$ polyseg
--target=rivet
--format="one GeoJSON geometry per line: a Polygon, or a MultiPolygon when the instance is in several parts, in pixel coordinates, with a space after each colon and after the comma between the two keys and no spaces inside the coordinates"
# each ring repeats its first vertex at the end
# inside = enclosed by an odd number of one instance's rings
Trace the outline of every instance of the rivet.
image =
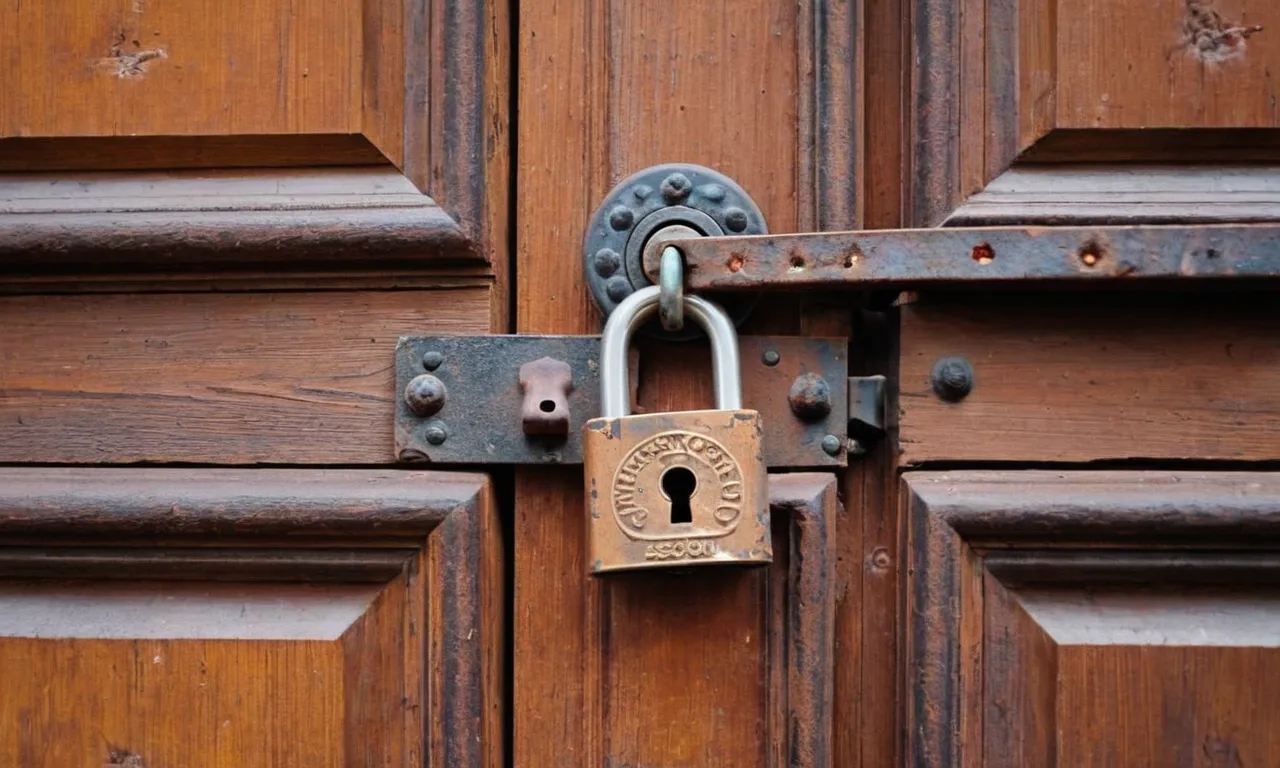
{"type": "Polygon", "coordinates": [[[827,434],[822,440],[821,445],[824,452],[834,457],[839,455],[842,445],[842,441],[834,435],[827,434]]]}
{"type": "Polygon", "coordinates": [[[780,355],[776,350],[768,349],[763,352],[762,359],[763,364],[770,367],[776,366],[780,361],[780,355]]]}
{"type": "Polygon", "coordinates": [[[674,204],[683,201],[690,193],[692,189],[692,182],[682,173],[676,172],[666,176],[661,185],[662,196],[669,203],[674,204]]]}
{"type": "Polygon", "coordinates": [[[632,195],[638,200],[645,200],[653,193],[653,189],[650,185],[640,184],[632,188],[632,195]]]}
{"type": "Polygon", "coordinates": [[[726,195],[726,190],[722,185],[712,183],[700,186],[699,191],[704,198],[711,202],[717,203],[723,201],[726,195]]]}
{"type": "Polygon", "coordinates": [[[593,263],[597,274],[603,277],[608,277],[614,274],[621,266],[621,255],[616,251],[609,248],[602,248],[594,254],[593,263]]]}
{"type": "Polygon", "coordinates": [[[423,357],[423,366],[426,371],[433,371],[438,369],[443,362],[443,355],[438,351],[432,350],[425,353],[423,357]]]}
{"type": "Polygon", "coordinates": [[[748,224],[748,218],[745,211],[736,207],[727,207],[724,212],[724,218],[725,226],[729,229],[736,232],[741,232],[745,230],[748,224]]]}
{"type": "Polygon", "coordinates": [[[931,373],[931,386],[936,395],[943,400],[949,402],[958,402],[963,399],[972,391],[974,371],[970,363],[962,357],[945,357],[938,360],[931,373]]]}
{"type": "Polygon", "coordinates": [[[436,422],[425,428],[424,437],[429,444],[437,446],[443,444],[447,439],[448,433],[443,422],[436,422]]]}
{"type": "Polygon", "coordinates": [[[620,205],[612,209],[609,218],[613,230],[622,231],[631,227],[634,221],[634,214],[629,208],[620,205]]]}
{"type": "MultiPolygon", "coordinates": [[[[825,418],[832,411],[831,388],[822,376],[812,373],[805,373],[796,378],[789,392],[788,399],[791,410],[799,418],[805,421],[815,421],[825,418]]],[[[841,446],[837,444],[835,451],[838,453],[841,446]]]]}
{"type": "Polygon", "coordinates": [[[620,276],[616,276],[609,279],[606,285],[606,292],[609,298],[615,302],[620,302],[633,292],[633,287],[627,278],[620,276]]]}
{"type": "Polygon", "coordinates": [[[431,374],[421,374],[416,376],[406,385],[404,396],[407,405],[418,416],[429,416],[437,412],[444,406],[447,394],[445,386],[438,378],[431,374]]]}

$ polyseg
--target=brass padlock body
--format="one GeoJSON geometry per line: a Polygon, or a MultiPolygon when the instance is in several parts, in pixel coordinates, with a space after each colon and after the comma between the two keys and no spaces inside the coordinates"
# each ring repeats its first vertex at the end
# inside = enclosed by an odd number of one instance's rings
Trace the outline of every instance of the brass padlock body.
{"type": "Polygon", "coordinates": [[[747,410],[706,410],[599,418],[588,421],[584,434],[584,464],[586,475],[590,569],[591,573],[725,564],[762,565],[772,561],[767,501],[767,479],[762,451],[762,429],[758,412],[747,410]],[[688,470],[695,480],[688,502],[688,522],[672,522],[673,501],[664,490],[663,478],[674,468],[688,470]]]}

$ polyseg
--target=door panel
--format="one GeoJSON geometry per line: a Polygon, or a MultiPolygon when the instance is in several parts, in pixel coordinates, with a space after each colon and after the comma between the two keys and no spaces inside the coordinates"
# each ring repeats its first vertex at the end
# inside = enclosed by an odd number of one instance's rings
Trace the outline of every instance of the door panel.
{"type": "Polygon", "coordinates": [[[0,260],[9,275],[141,272],[165,275],[246,268],[386,273],[390,266],[487,278],[496,292],[489,311],[490,328],[507,330],[508,108],[508,3],[334,0],[300,6],[279,0],[246,3],[59,0],[47,3],[11,3],[0,14],[0,45],[10,52],[3,80],[6,97],[0,108],[0,260]]]}
{"type": "MultiPolygon", "coordinates": [[[[665,764],[699,766],[784,765],[811,768],[832,765],[834,744],[836,525],[841,512],[833,474],[801,473],[770,476],[775,562],[762,569],[706,568],[696,575],[655,571],[592,580],[584,623],[592,628],[575,663],[585,670],[576,690],[559,693],[580,697],[579,721],[588,734],[576,755],[559,759],[565,765],[633,765],[650,763],[655,755],[665,755],[665,764]],[[709,612],[717,605],[755,605],[751,613],[709,612]]],[[[553,667],[562,661],[562,647],[522,645],[517,660],[525,672],[517,678],[517,698],[536,682],[528,669],[553,667]]],[[[521,732],[516,764],[541,765],[532,755],[565,748],[563,743],[532,730],[521,732]]],[[[562,624],[573,618],[549,609],[562,624]]],[[[517,713],[530,718],[532,705],[517,713]]]]}
{"type": "Polygon", "coordinates": [[[1273,297],[1183,295],[1178,297],[1093,296],[1086,301],[1070,297],[932,297],[902,309],[900,425],[904,464],[941,460],[1074,461],[1127,458],[1269,460],[1280,457],[1280,351],[1273,297]],[[973,366],[972,390],[958,402],[946,402],[931,389],[933,366],[946,357],[962,357],[973,366]]]}
{"type": "MultiPolygon", "coordinates": [[[[1040,0],[915,0],[912,11],[913,82],[910,223],[917,225],[1022,222],[1069,218],[1076,221],[1126,218],[1132,198],[1164,192],[1169,186],[1145,181],[1149,161],[1183,163],[1190,159],[1244,162],[1274,160],[1280,117],[1275,108],[1277,86],[1269,75],[1280,65],[1280,46],[1268,37],[1280,21],[1280,12],[1269,0],[1125,0],[1095,4],[1040,0]],[[1076,207],[1070,211],[1047,209],[1045,203],[1066,197],[1076,207]],[[1029,169],[1036,169],[1038,185],[1026,183],[1029,169]],[[1114,188],[1119,186],[1131,199],[1117,201],[1114,188]]],[[[1233,187],[1228,176],[1178,173],[1176,184],[1208,204],[1233,187]]],[[[1280,213],[1272,199],[1266,211],[1271,219],[1280,213]]],[[[1228,217],[1227,211],[1209,211],[1207,217],[1228,217]]]]}
{"type": "Polygon", "coordinates": [[[910,695],[907,712],[910,758],[920,765],[1080,765],[1271,764],[1280,759],[1280,742],[1272,734],[1279,715],[1267,684],[1280,668],[1280,596],[1274,552],[1280,508],[1280,483],[1276,475],[1258,472],[910,472],[905,475],[914,574],[908,596],[910,695]]]}
{"type": "Polygon", "coordinates": [[[394,460],[394,349],[399,336],[426,333],[485,333],[489,327],[490,290],[482,281],[471,285],[443,286],[434,290],[378,291],[162,293],[0,297],[0,392],[1,461],[90,462],[173,461],[225,463],[389,463],[394,460]]]}
{"type": "Polygon", "coordinates": [[[493,766],[501,764],[502,565],[500,535],[487,479],[479,475],[342,471],[75,469],[0,470],[0,665],[7,671],[0,699],[0,763],[25,766],[118,765],[252,766],[259,765],[372,765],[493,766]]]}
{"type": "MultiPolygon", "coordinates": [[[[771,229],[848,227],[855,219],[858,154],[847,151],[854,132],[853,79],[856,7],[850,4],[764,2],[696,4],[528,1],[520,5],[517,246],[520,262],[515,328],[522,333],[598,333],[602,320],[591,301],[580,264],[583,227],[600,200],[620,179],[653,163],[692,161],[734,176],[760,204],[771,229]]],[[[806,698],[788,702],[764,647],[780,607],[766,602],[773,589],[795,590],[789,577],[759,572],[710,574],[684,579],[592,579],[586,575],[582,470],[543,467],[517,471],[515,513],[515,765],[682,765],[764,766],[785,757],[784,713],[812,706],[806,698]]],[[[643,373],[638,398],[648,410],[699,407],[710,390],[704,345],[647,344],[641,351],[643,373]]],[[[743,332],[794,333],[802,327],[794,301],[765,301],[743,332]]],[[[831,325],[803,328],[814,335],[842,335],[849,322],[846,307],[812,316],[839,319],[831,325]]],[[[838,674],[857,675],[847,657],[837,657],[838,674]]],[[[805,749],[804,760],[841,759],[805,749]]],[[[855,705],[841,699],[836,718],[855,705]]],[[[852,616],[847,600],[837,608],[852,616]]]]}

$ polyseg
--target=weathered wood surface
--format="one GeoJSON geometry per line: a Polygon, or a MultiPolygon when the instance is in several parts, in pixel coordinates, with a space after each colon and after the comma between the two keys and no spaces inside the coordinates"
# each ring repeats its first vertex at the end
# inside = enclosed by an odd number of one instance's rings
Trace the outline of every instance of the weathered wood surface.
{"type": "Polygon", "coordinates": [[[484,333],[489,331],[491,292],[482,287],[451,290],[322,292],[98,294],[0,297],[0,461],[100,463],[157,462],[386,464],[393,462],[394,348],[400,335],[424,333],[484,333]]]}
{"type": "Polygon", "coordinates": [[[75,269],[85,272],[146,268],[163,273],[247,267],[305,269],[346,266],[365,269],[397,263],[428,267],[462,263],[485,265],[491,254],[475,249],[460,225],[395,169],[386,165],[346,169],[89,174],[45,173],[7,176],[0,183],[0,265],[15,273],[75,269]]]}
{"type": "Polygon", "coordinates": [[[0,468],[0,665],[7,671],[0,697],[0,763],[27,766],[170,764],[227,767],[246,764],[347,766],[366,762],[495,768],[502,763],[503,578],[501,533],[487,477],[473,474],[395,471],[70,468],[0,468]]]}
{"type": "Polygon", "coordinates": [[[902,308],[899,418],[902,461],[911,464],[934,460],[1073,461],[1144,458],[1179,459],[1272,460],[1280,458],[1280,330],[1273,297],[1266,293],[1256,297],[1206,294],[1140,302],[1134,297],[1001,300],[990,296],[945,302],[922,302],[902,308]],[[929,384],[934,364],[945,355],[966,358],[974,368],[972,392],[957,404],[941,400],[929,384]]]}
{"type": "MultiPolygon", "coordinates": [[[[659,162],[692,161],[727,173],[749,190],[776,231],[849,226],[854,221],[856,190],[852,88],[856,13],[849,6],[768,2],[713,8],[645,2],[619,5],[579,0],[522,4],[520,15],[520,62],[516,237],[519,271],[516,330],[523,333],[594,333],[601,325],[579,271],[582,226],[613,183],[630,173],[659,162]],[[555,214],[547,216],[547,200],[555,200],[555,214]]],[[[762,724],[771,696],[760,640],[772,610],[763,604],[764,576],[742,572],[654,584],[589,580],[586,575],[581,473],[540,469],[516,474],[515,763],[528,765],[669,764],[764,766],[779,753],[762,724]]],[[[642,403],[651,409],[694,406],[707,390],[706,364],[658,345],[643,347],[662,363],[647,370],[640,385],[642,403]]],[[[764,306],[744,333],[787,333],[800,326],[794,303],[783,301],[764,306]]]]}
{"type": "MultiPolygon", "coordinates": [[[[1280,117],[1274,105],[1277,90],[1268,73],[1280,65],[1280,46],[1268,39],[1280,25],[1280,11],[1268,0],[1169,0],[1154,4],[1140,0],[1066,4],[1053,0],[912,0],[910,19],[910,129],[906,225],[931,227],[945,220],[971,195],[978,193],[1020,159],[1076,162],[1273,160],[1280,117]],[[1226,148],[1215,157],[1196,150],[1207,143],[1226,148]],[[1040,150],[1047,144],[1055,145],[1050,159],[1040,150]]],[[[1103,202],[1091,190],[1084,190],[1078,203],[1103,202]]],[[[1049,165],[1044,173],[1057,176],[1061,170],[1049,165]]],[[[1062,185],[1070,187],[1071,171],[1066,170],[1062,185]]]]}
{"type": "Polygon", "coordinates": [[[905,481],[913,574],[908,597],[908,759],[915,765],[1222,765],[1272,764],[1280,757],[1280,743],[1273,735],[1280,709],[1268,685],[1280,664],[1280,603],[1274,593],[1274,549],[1280,541],[1280,478],[1260,472],[1069,471],[906,472],[905,481]]]}

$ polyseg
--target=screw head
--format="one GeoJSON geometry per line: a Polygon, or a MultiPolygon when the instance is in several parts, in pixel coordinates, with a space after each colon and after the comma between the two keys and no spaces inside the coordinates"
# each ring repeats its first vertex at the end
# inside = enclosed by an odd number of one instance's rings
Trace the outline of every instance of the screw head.
{"type": "Polygon", "coordinates": [[[833,457],[838,456],[842,446],[842,441],[834,435],[827,434],[822,440],[821,445],[824,452],[833,457]]]}
{"type": "MultiPolygon", "coordinates": [[[[819,375],[812,373],[805,373],[796,378],[789,392],[788,399],[791,410],[796,416],[805,421],[815,421],[825,418],[832,411],[831,390],[829,384],[819,375]]],[[[840,445],[838,444],[835,452],[839,452],[840,445]]]]}
{"type": "Polygon", "coordinates": [[[780,354],[776,350],[770,349],[764,351],[762,355],[762,361],[764,365],[771,367],[778,365],[780,361],[780,354]]]}
{"type": "Polygon", "coordinates": [[[435,422],[426,428],[424,432],[424,436],[427,442],[432,445],[438,446],[442,444],[447,440],[448,434],[447,430],[442,422],[435,422]]]}
{"type": "Polygon", "coordinates": [[[425,353],[423,357],[423,366],[426,371],[435,371],[443,362],[443,355],[438,351],[432,350],[425,353]]]}
{"type": "Polygon", "coordinates": [[[966,359],[958,357],[945,357],[938,360],[932,371],[931,378],[931,386],[936,395],[941,399],[948,402],[958,402],[964,399],[972,390],[974,372],[972,366],[966,359]]]}
{"type": "Polygon", "coordinates": [[[409,408],[418,416],[429,416],[439,411],[445,403],[447,392],[443,382],[432,374],[420,374],[412,379],[407,385],[404,394],[405,401],[409,408]]]}

